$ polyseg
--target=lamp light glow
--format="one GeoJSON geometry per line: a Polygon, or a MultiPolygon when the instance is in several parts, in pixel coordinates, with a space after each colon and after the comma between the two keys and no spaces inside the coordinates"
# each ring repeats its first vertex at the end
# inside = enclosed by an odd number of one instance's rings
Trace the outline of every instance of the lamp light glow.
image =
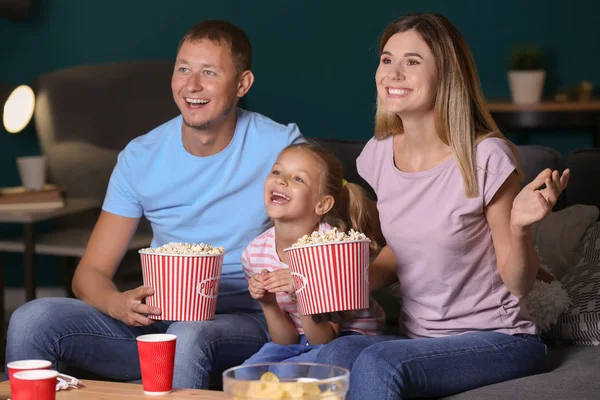
{"type": "Polygon", "coordinates": [[[35,96],[33,91],[29,86],[21,85],[14,90],[9,97],[4,106],[3,115],[3,120],[4,128],[11,133],[18,133],[26,127],[30,121],[33,115],[35,104],[35,96]]]}

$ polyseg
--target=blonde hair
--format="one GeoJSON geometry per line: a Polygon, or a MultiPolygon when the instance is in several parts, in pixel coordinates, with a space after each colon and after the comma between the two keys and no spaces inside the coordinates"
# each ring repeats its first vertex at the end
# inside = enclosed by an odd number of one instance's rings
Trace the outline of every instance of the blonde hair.
{"type": "Polygon", "coordinates": [[[321,195],[331,195],[335,201],[331,210],[323,216],[322,221],[342,231],[347,231],[351,228],[364,234],[371,240],[370,247],[371,254],[375,254],[379,249],[375,236],[377,231],[376,225],[378,217],[374,215],[373,209],[370,205],[370,200],[364,189],[360,185],[344,181],[342,164],[334,155],[318,143],[310,140],[309,141],[288,146],[284,151],[291,149],[298,149],[310,152],[318,161],[321,165],[321,195]]]}
{"type": "MultiPolygon", "coordinates": [[[[517,174],[523,176],[517,158],[518,152],[516,146],[501,133],[488,110],[483,96],[475,62],[466,42],[456,27],[446,18],[438,14],[426,13],[412,13],[400,18],[387,27],[380,40],[379,50],[380,56],[388,40],[395,34],[413,30],[418,33],[428,45],[434,56],[438,73],[437,91],[434,100],[435,124],[440,140],[451,148],[463,179],[466,197],[476,197],[479,191],[476,173],[476,145],[485,138],[494,137],[505,140],[512,150],[513,161],[517,167],[517,174]]],[[[375,121],[375,139],[381,139],[403,133],[403,124],[399,116],[385,110],[378,97],[375,121]]]]}

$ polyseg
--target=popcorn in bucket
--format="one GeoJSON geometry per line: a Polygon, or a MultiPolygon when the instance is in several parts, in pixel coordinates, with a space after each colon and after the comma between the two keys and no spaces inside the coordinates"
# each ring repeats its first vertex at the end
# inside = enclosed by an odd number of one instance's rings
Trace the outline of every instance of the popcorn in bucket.
{"type": "Polygon", "coordinates": [[[201,244],[170,243],[161,247],[144,249],[139,251],[141,259],[144,286],[154,288],[154,295],[146,297],[146,305],[161,308],[162,315],[148,315],[150,319],[180,321],[214,320],[224,253],[224,248],[201,244]]]}
{"type": "Polygon", "coordinates": [[[290,248],[284,249],[293,279],[298,301],[298,310],[303,315],[309,315],[330,312],[365,309],[369,308],[369,286],[368,277],[369,255],[369,240],[361,233],[351,231],[347,234],[334,230],[321,234],[315,232],[310,236],[305,236],[290,248]]]}

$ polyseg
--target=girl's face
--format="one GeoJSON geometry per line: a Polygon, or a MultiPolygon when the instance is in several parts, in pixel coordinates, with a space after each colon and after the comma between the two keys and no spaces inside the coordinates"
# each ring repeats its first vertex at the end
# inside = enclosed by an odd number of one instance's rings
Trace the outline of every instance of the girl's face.
{"type": "Polygon", "coordinates": [[[313,218],[318,222],[320,218],[320,212],[322,180],[321,163],[319,159],[309,151],[297,148],[290,148],[280,154],[265,182],[264,189],[264,198],[268,216],[274,219],[285,221],[313,218]]]}
{"type": "Polygon", "coordinates": [[[380,63],[377,69],[375,78],[376,82],[378,97],[386,110],[400,116],[408,114],[421,113],[429,111],[433,105],[433,101],[437,91],[437,81],[438,77],[436,62],[431,50],[418,32],[412,30],[394,34],[385,45],[380,58],[380,63]]]}

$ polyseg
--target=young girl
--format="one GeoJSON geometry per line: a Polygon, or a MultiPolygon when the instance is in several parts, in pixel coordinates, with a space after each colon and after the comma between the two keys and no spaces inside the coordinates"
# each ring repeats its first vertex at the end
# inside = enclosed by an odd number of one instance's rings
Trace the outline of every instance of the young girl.
{"type": "Polygon", "coordinates": [[[259,352],[247,360],[245,364],[288,361],[314,362],[317,354],[321,347],[339,336],[352,334],[373,335],[381,334],[384,321],[384,311],[373,301],[370,309],[356,312],[354,319],[340,323],[329,321],[318,322],[310,316],[299,315],[296,305],[295,289],[283,249],[289,247],[301,237],[314,231],[325,232],[335,227],[344,232],[352,228],[363,233],[372,240],[371,247],[374,252],[378,246],[375,242],[370,208],[364,191],[356,184],[348,183],[343,179],[342,166],[336,158],[319,145],[309,142],[289,146],[279,156],[264,186],[264,194],[267,211],[275,226],[253,240],[243,252],[241,261],[249,282],[249,291],[252,297],[258,300],[264,312],[272,341],[263,346],[259,352]]]}

